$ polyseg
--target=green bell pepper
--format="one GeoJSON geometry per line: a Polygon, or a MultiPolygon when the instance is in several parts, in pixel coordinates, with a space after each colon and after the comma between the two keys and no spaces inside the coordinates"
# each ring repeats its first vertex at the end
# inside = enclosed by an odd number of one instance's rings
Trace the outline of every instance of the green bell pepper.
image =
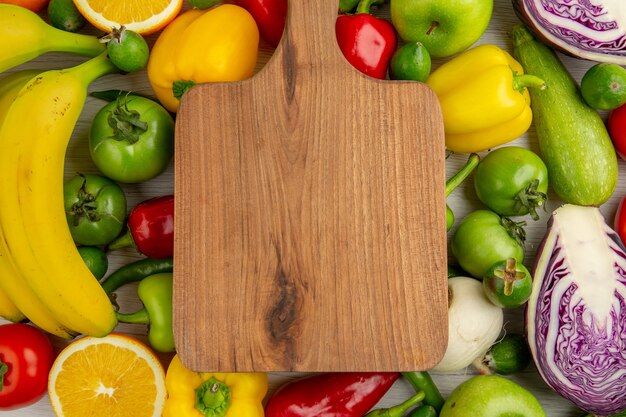
{"type": "Polygon", "coordinates": [[[174,352],[175,350],[172,323],[172,297],[173,273],[158,273],[149,276],[142,279],[138,286],[137,291],[138,296],[145,307],[133,313],[116,313],[118,321],[123,323],[142,324],[148,325],[148,340],[150,345],[156,350],[160,352],[174,352]]]}

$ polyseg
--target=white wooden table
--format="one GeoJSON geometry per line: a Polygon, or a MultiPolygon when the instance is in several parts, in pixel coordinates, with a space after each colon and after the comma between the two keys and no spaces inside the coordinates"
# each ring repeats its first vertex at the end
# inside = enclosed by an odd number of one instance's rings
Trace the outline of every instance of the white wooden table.
{"type": "MultiPolygon", "coordinates": [[[[99,173],[90,159],[86,142],[90,121],[95,113],[105,103],[96,99],[88,98],[84,111],[75,129],[67,154],[66,178],[78,172],[99,173]]],[[[533,365],[526,370],[510,378],[528,389],[537,396],[550,417],[573,417],[581,415],[569,401],[565,400],[550,390],[540,377],[533,365]]],[[[477,44],[493,43],[511,52],[511,44],[507,33],[518,20],[512,8],[510,0],[495,0],[494,14],[489,28],[477,44]]],[[[127,195],[129,208],[150,197],[173,193],[173,165],[168,170],[157,178],[146,183],[137,185],[122,185],[127,195]]],[[[117,88],[152,94],[144,72],[125,75],[112,75],[104,77],[93,84],[90,89],[94,91],[117,88]]],[[[539,243],[545,231],[545,225],[550,212],[560,204],[555,195],[550,193],[547,213],[541,212],[541,220],[534,222],[528,217],[526,253],[526,265],[530,266],[539,243]]],[[[473,185],[470,178],[447,199],[458,220],[471,211],[482,206],[473,192],[473,185]]],[[[60,68],[75,65],[84,59],[65,54],[49,54],[13,70],[36,67],[45,68],[60,68]]],[[[469,369],[449,374],[431,373],[445,397],[459,384],[476,373],[475,369],[469,369]]],[[[37,403],[29,407],[0,414],[15,417],[54,417],[47,395],[37,403]]],[[[390,406],[401,402],[409,397],[413,391],[409,384],[401,378],[380,402],[379,406],[390,406]]],[[[130,311],[140,306],[136,296],[136,284],[130,284],[118,292],[118,300],[123,310],[130,311]]],[[[617,204],[626,191],[624,183],[620,182],[612,198],[600,208],[608,221],[612,223],[617,204]]],[[[131,248],[110,254],[110,272],[124,264],[141,258],[131,248]]],[[[559,55],[578,82],[593,63],[559,55]]],[[[505,329],[512,332],[521,332],[523,327],[522,309],[506,312],[505,329]]],[[[270,377],[270,392],[285,381],[302,376],[292,373],[272,373],[270,377]]],[[[511,143],[528,147],[538,153],[534,131],[532,126],[528,133],[511,143]]],[[[134,335],[146,341],[145,326],[120,324],[116,330],[134,335]]],[[[447,161],[448,178],[466,161],[466,155],[453,155],[447,161]]],[[[259,70],[272,52],[264,52],[260,60],[259,70]]],[[[389,17],[388,7],[377,12],[384,17],[389,17]]],[[[624,162],[620,160],[620,176],[624,174],[626,167],[624,162]]],[[[163,361],[167,362],[170,356],[163,355],[163,361]]],[[[57,348],[63,344],[58,340],[57,348]]],[[[441,62],[434,62],[435,68],[441,62]]]]}

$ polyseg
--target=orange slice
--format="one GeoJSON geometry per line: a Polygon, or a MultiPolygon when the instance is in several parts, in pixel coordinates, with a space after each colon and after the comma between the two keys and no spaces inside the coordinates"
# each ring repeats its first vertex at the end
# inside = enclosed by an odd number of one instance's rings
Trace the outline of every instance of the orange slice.
{"type": "Polygon", "coordinates": [[[149,347],[134,338],[119,334],[111,334],[103,338],[85,337],[78,339],[70,344],[58,355],[49,374],[48,393],[52,407],[57,417],[160,417],[167,397],[164,370],[158,359],[149,347]]]}
{"type": "Polygon", "coordinates": [[[119,28],[122,24],[127,28],[143,35],[147,35],[158,31],[163,28],[179,14],[183,4],[183,0],[119,0],[115,1],[107,0],[73,0],[80,13],[95,27],[106,32],[111,32],[112,28],[119,28]]]}

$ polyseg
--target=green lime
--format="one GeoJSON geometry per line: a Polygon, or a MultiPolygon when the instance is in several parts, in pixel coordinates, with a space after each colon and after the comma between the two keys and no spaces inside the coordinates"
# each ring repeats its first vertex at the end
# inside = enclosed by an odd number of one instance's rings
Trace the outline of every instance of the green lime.
{"type": "Polygon", "coordinates": [[[84,27],[86,20],[82,14],[79,11],[72,0],[49,0],[47,11],[49,20],[51,25],[59,29],[69,32],[77,32],[84,27]]]}
{"type": "Polygon", "coordinates": [[[188,3],[190,7],[203,10],[213,6],[219,3],[222,0],[188,0],[188,3]]]}
{"type": "Polygon", "coordinates": [[[581,81],[581,93],[585,101],[590,107],[601,110],[612,110],[626,103],[626,69],[619,65],[611,63],[600,63],[591,67],[584,75],[581,81]]]}
{"type": "Polygon", "coordinates": [[[431,70],[431,56],[421,42],[412,42],[404,45],[396,50],[392,57],[390,64],[390,78],[394,80],[411,80],[425,82],[429,75],[431,70]]]}
{"type": "Polygon", "coordinates": [[[95,246],[78,246],[78,251],[82,258],[85,263],[93,275],[99,280],[105,275],[108,269],[108,258],[105,252],[101,249],[95,246]]]}

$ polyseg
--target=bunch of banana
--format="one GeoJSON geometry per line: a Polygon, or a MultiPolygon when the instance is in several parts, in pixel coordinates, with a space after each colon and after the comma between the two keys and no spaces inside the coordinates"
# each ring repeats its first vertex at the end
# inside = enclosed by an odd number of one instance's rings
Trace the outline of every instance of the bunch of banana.
{"type": "Polygon", "coordinates": [[[0,123],[0,288],[20,312],[44,330],[62,337],[70,338],[77,334],[104,336],[113,330],[117,323],[113,307],[107,295],[84,263],[71,237],[64,212],[63,195],[64,162],[67,146],[86,99],[88,85],[100,76],[119,71],[107,58],[106,53],[69,69],[47,71],[30,77],[16,93],[13,89],[14,98],[4,113],[0,123]]]}
{"type": "Polygon", "coordinates": [[[23,7],[9,4],[0,4],[0,72],[9,69],[33,59],[47,52],[55,51],[60,52],[68,52],[90,57],[93,57],[103,52],[106,48],[97,37],[67,32],[56,28],[48,24],[37,14],[23,7]]]}

